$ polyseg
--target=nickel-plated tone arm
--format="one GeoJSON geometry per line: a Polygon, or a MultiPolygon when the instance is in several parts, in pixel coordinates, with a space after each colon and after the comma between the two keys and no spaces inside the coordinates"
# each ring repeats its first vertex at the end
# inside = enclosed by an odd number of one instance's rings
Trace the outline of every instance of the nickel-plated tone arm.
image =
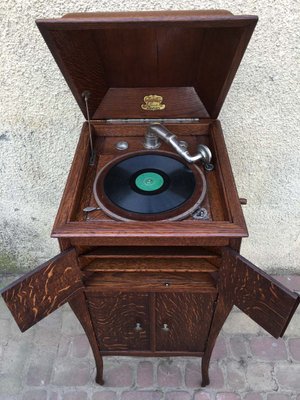
{"type": "Polygon", "coordinates": [[[159,138],[168,143],[174,148],[179,155],[183,157],[186,161],[190,163],[194,163],[199,160],[206,164],[210,163],[212,155],[210,150],[207,146],[199,144],[197,149],[198,153],[192,156],[188,151],[186,146],[181,144],[178,140],[175,134],[171,133],[169,130],[159,123],[155,123],[150,125],[146,133],[145,138],[144,147],[148,149],[157,149],[160,145],[159,138]]]}

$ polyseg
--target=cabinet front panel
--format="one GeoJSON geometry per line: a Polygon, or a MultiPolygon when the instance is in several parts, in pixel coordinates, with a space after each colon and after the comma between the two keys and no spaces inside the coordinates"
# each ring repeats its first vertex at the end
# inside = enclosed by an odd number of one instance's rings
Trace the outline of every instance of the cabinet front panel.
{"type": "Polygon", "coordinates": [[[171,293],[167,294],[159,293],[156,296],[156,349],[159,351],[174,351],[201,352],[205,350],[205,346],[210,327],[216,295],[215,293],[204,293],[200,294],[194,293],[171,293]]]}
{"type": "Polygon", "coordinates": [[[101,350],[114,351],[137,350],[150,350],[149,295],[146,293],[115,293],[103,295],[99,293],[95,294],[89,293],[87,296],[88,304],[95,331],[98,341],[101,350]]]}

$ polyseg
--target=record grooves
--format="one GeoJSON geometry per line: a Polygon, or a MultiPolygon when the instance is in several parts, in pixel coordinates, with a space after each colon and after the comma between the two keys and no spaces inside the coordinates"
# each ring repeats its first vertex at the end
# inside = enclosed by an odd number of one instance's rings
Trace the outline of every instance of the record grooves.
{"type": "Polygon", "coordinates": [[[203,174],[197,166],[187,164],[180,158],[172,153],[162,152],[138,152],[116,159],[101,170],[96,177],[94,187],[94,194],[97,202],[102,209],[115,219],[128,220],[153,220],[178,219],[190,209],[197,207],[202,196],[205,183],[203,174]]]}

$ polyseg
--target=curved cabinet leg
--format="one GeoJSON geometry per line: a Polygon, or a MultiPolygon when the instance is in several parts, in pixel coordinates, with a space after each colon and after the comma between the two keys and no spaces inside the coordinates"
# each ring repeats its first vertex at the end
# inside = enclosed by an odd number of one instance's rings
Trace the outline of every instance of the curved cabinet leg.
{"type": "Polygon", "coordinates": [[[202,381],[201,386],[204,387],[210,383],[208,369],[209,371],[209,365],[213,349],[217,338],[232,308],[232,303],[227,304],[225,299],[220,293],[218,300],[209,334],[208,339],[203,357],[201,366],[202,372],[202,381]]]}
{"type": "Polygon", "coordinates": [[[86,334],[92,349],[94,356],[97,370],[96,381],[98,384],[102,385],[104,384],[103,375],[103,362],[96,337],[94,331],[88,308],[86,302],[86,298],[84,293],[80,291],[80,293],[69,301],[70,306],[81,324],[86,334]]]}

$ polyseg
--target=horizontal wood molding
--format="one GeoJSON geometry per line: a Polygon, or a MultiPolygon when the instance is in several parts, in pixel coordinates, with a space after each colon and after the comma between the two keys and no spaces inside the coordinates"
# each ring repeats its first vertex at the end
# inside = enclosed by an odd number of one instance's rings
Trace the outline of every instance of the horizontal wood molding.
{"type": "Polygon", "coordinates": [[[85,281],[85,289],[86,293],[97,291],[135,291],[147,292],[168,291],[181,291],[210,292],[217,292],[215,281],[209,273],[200,272],[180,273],[169,273],[131,272],[97,272],[89,276],[85,281]]]}

